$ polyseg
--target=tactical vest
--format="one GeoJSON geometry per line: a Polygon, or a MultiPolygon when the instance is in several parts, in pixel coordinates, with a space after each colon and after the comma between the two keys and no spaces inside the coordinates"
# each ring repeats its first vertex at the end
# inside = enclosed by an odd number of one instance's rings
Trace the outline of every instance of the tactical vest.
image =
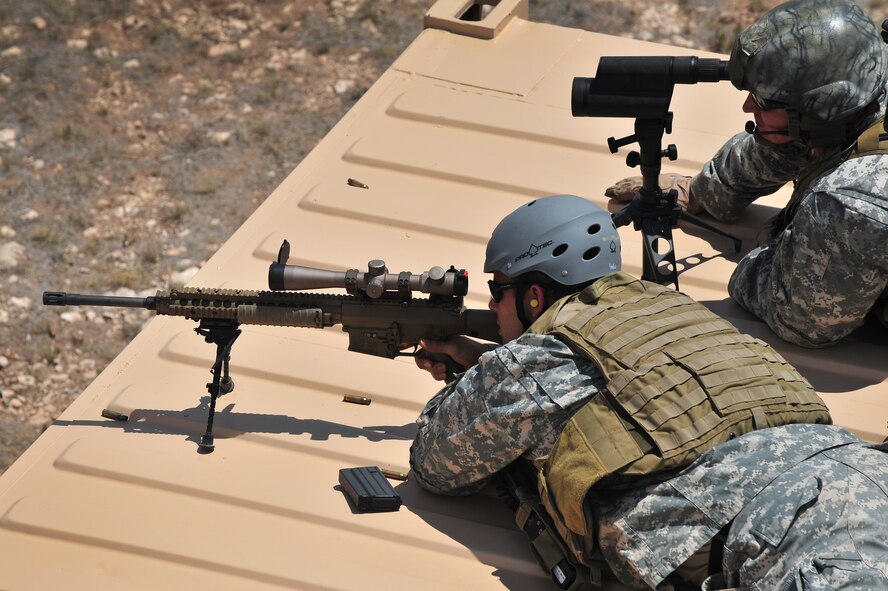
{"type": "Polygon", "coordinates": [[[827,408],[808,382],[765,342],[739,332],[730,324],[684,294],[656,284],[635,279],[624,273],[615,273],[598,280],[579,293],[559,300],[536,321],[529,331],[557,335],[577,353],[594,361],[607,381],[607,389],[596,395],[572,416],[549,456],[539,464],[540,497],[577,557],[587,561],[594,551],[595,534],[585,501],[592,488],[603,479],[631,478],[686,466],[713,446],[752,430],[792,423],[831,423],[827,408]]]}

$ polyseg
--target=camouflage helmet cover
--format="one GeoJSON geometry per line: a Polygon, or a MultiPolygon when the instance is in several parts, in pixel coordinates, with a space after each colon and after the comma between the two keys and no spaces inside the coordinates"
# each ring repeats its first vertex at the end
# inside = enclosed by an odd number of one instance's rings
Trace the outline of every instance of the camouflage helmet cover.
{"type": "Polygon", "coordinates": [[[523,205],[504,218],[495,228],[487,245],[484,272],[489,273],[499,271],[513,279],[530,272],[540,272],[561,285],[569,286],[580,285],[621,269],[620,239],[609,213],[588,200],[572,195],[555,195],[541,198],[523,205]]]}
{"type": "Polygon", "coordinates": [[[888,72],[888,60],[884,43],[874,24],[855,3],[846,0],[791,0],[767,12],[738,36],[730,58],[729,73],[733,85],[741,90],[748,90],[763,99],[785,105],[816,121],[829,122],[850,117],[879,98],[884,91],[888,72]]]}

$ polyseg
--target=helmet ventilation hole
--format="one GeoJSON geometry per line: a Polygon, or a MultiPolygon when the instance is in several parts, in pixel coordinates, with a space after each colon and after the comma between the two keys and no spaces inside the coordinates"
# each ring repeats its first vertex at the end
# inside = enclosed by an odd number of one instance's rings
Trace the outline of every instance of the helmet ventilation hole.
{"type": "Polygon", "coordinates": [[[601,251],[600,247],[596,246],[585,251],[582,258],[586,261],[589,261],[595,258],[601,251]]]}
{"type": "Polygon", "coordinates": [[[568,249],[568,245],[566,244],[561,244],[554,249],[552,253],[553,258],[554,257],[558,257],[565,253],[568,249]]]}
{"type": "Polygon", "coordinates": [[[596,234],[601,230],[601,226],[598,224],[593,224],[587,230],[588,234],[592,235],[596,234]]]}

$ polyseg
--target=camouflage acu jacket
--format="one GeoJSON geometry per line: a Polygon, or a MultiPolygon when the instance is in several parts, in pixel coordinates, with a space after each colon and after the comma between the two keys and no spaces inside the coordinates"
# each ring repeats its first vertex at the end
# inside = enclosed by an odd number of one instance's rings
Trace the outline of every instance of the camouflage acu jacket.
{"type": "MultiPolygon", "coordinates": [[[[872,154],[844,161],[820,174],[803,193],[788,225],[773,235],[769,227],[760,232],[760,245],[741,260],[729,281],[729,293],[737,303],[766,322],[781,338],[801,346],[820,347],[835,343],[863,324],[866,314],[876,306],[881,309],[888,285],[888,201],[888,154],[872,154]]],[[[691,181],[691,196],[714,217],[725,222],[734,222],[755,199],[774,192],[818,163],[800,143],[775,145],[759,141],[749,134],[741,133],[729,140],[691,181]]]]}

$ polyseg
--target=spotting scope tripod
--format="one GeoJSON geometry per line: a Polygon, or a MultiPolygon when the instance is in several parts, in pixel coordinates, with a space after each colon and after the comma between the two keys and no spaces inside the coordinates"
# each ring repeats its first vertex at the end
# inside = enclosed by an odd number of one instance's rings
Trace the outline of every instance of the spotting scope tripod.
{"type": "Polygon", "coordinates": [[[634,168],[640,166],[643,182],[640,192],[626,207],[611,216],[616,227],[632,224],[643,234],[643,279],[678,288],[678,275],[672,232],[681,218],[733,241],[735,251],[740,252],[741,240],[683,210],[677,202],[677,193],[674,189],[664,193],[658,182],[663,156],[675,161],[678,155],[676,146],[672,143],[664,150],[662,146],[663,135],[672,131],[673,112],[668,111],[675,83],[694,84],[700,82],[717,82],[728,79],[726,60],[691,57],[628,57],[601,57],[595,78],[575,77],[572,84],[571,107],[573,117],[635,117],[635,134],[620,139],[608,138],[610,152],[616,153],[619,148],[635,142],[639,143],[639,151],[631,151],[626,158],[627,165],[634,168]]]}

